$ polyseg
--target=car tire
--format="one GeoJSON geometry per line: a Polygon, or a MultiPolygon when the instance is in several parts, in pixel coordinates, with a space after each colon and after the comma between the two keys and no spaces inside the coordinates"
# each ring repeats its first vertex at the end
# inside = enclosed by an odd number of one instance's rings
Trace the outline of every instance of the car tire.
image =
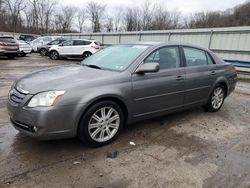
{"type": "Polygon", "coordinates": [[[219,84],[220,85],[216,85],[212,92],[210,97],[207,103],[204,107],[205,110],[209,112],[215,112],[219,111],[222,106],[223,105],[226,94],[226,93],[225,89],[223,85],[219,84]]]}
{"type": "Polygon", "coordinates": [[[7,55],[7,58],[10,59],[14,59],[16,57],[13,55],[7,55]]]}
{"type": "Polygon", "coordinates": [[[58,60],[59,58],[59,53],[58,52],[53,50],[53,51],[50,52],[50,59],[54,60],[58,60]]]}
{"type": "Polygon", "coordinates": [[[20,55],[21,57],[25,57],[27,54],[23,52],[21,52],[20,55]]]}
{"type": "Polygon", "coordinates": [[[47,50],[43,48],[39,50],[39,52],[41,56],[46,56],[47,54],[47,50]]]}
{"type": "Polygon", "coordinates": [[[88,145],[93,147],[97,147],[105,145],[111,143],[118,135],[121,131],[124,125],[124,114],[122,110],[118,104],[112,101],[102,101],[93,105],[86,111],[81,119],[78,129],[78,138],[84,143],[88,145]]]}
{"type": "Polygon", "coordinates": [[[81,58],[85,59],[93,54],[90,52],[84,52],[83,55],[83,57],[81,58]]]}

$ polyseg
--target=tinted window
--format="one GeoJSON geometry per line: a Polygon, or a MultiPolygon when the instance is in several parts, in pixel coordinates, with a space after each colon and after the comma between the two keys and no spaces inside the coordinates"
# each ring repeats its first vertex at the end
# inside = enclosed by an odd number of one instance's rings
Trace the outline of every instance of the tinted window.
{"type": "Polygon", "coordinates": [[[0,41],[8,43],[16,43],[16,41],[14,39],[10,38],[0,38],[0,41]]]}
{"type": "Polygon", "coordinates": [[[74,44],[75,46],[84,45],[89,45],[92,43],[90,41],[76,40],[75,39],[74,44]]]}
{"type": "Polygon", "coordinates": [[[136,58],[148,48],[148,46],[140,45],[122,45],[118,46],[115,46],[106,48],[91,56],[85,59],[82,63],[84,65],[95,65],[100,67],[103,69],[122,71],[126,69],[136,58]]]}
{"type": "Polygon", "coordinates": [[[183,47],[186,61],[186,66],[194,66],[207,65],[207,59],[205,51],[193,48],[185,47],[183,47]]]}
{"type": "Polygon", "coordinates": [[[178,47],[164,47],[159,49],[146,58],[145,63],[152,62],[156,62],[160,64],[160,69],[167,69],[176,68],[180,66],[180,59],[178,47]]]}
{"type": "Polygon", "coordinates": [[[73,42],[75,41],[72,40],[70,40],[65,42],[61,45],[66,46],[73,46],[73,42]]]}
{"type": "Polygon", "coordinates": [[[93,42],[97,45],[101,46],[101,43],[98,41],[93,42]]]}

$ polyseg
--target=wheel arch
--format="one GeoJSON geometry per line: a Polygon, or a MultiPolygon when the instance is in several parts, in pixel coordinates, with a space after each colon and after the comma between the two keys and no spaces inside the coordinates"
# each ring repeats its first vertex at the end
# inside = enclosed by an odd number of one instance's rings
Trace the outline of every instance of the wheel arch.
{"type": "Polygon", "coordinates": [[[224,87],[225,91],[225,96],[229,95],[228,94],[229,89],[229,85],[227,79],[223,77],[219,77],[216,81],[213,87],[213,90],[215,86],[218,85],[222,85],[224,87]]]}
{"type": "Polygon", "coordinates": [[[84,115],[89,109],[89,108],[95,104],[96,104],[102,101],[111,101],[117,103],[122,110],[124,114],[124,120],[125,120],[124,124],[125,126],[129,115],[129,113],[128,108],[124,101],[125,100],[122,100],[119,96],[115,96],[111,95],[113,96],[102,96],[95,99],[89,102],[85,108],[81,111],[77,122],[77,127],[76,131],[77,129],[77,133],[78,135],[78,130],[81,122],[84,115]]]}

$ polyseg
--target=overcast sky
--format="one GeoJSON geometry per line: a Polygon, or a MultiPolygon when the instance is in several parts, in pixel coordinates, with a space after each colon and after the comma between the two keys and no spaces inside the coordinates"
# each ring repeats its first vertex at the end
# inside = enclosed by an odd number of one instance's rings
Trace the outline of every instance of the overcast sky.
{"type": "MultiPolygon", "coordinates": [[[[150,0],[154,2],[159,2],[169,10],[176,10],[180,11],[185,15],[196,12],[201,11],[208,11],[227,10],[225,9],[231,8],[237,5],[245,2],[247,0],[150,0]]],[[[105,4],[107,4],[107,9],[111,10],[115,8],[115,7],[124,6],[128,6],[132,7],[135,6],[139,6],[143,4],[144,0],[95,0],[93,1],[101,2],[105,4]]],[[[85,3],[89,1],[87,0],[61,0],[64,2],[63,4],[73,5],[79,7],[82,5],[87,4],[85,3]]]]}

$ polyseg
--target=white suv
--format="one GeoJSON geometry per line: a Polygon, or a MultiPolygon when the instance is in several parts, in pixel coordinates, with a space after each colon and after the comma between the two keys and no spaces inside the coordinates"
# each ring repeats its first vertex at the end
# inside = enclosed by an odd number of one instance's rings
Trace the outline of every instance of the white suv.
{"type": "Polygon", "coordinates": [[[83,58],[83,59],[97,52],[97,51],[101,49],[101,47],[99,42],[95,40],[79,39],[71,39],[73,40],[68,40],[64,42],[59,45],[52,46],[49,51],[50,57],[53,60],[59,59],[61,57],[66,57],[83,58]]]}
{"type": "Polygon", "coordinates": [[[32,48],[33,52],[37,52],[37,48],[43,45],[47,44],[52,41],[57,39],[61,37],[59,36],[45,36],[43,37],[38,37],[38,38],[34,40],[29,43],[32,48]]]}

